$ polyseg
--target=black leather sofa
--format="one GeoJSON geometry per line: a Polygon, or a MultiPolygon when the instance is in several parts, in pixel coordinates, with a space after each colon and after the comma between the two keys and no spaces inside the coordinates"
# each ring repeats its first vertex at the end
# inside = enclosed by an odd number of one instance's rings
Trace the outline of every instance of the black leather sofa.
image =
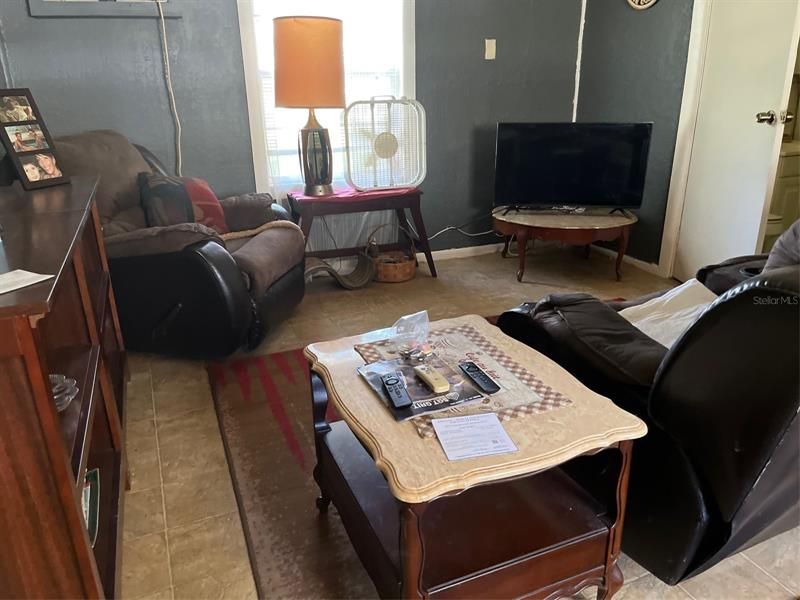
{"type": "MultiPolygon", "coordinates": [[[[645,420],[649,434],[634,445],[622,550],[666,583],[674,584],[703,571],[732,554],[800,524],[800,265],[768,270],[757,275],[739,274],[740,282],[722,294],[669,350],[631,325],[616,311],[637,302],[605,303],[586,294],[557,294],[504,313],[497,322],[502,331],[553,358],[589,387],[645,420]]],[[[592,485],[590,474],[597,471],[600,458],[589,457],[572,472],[584,485],[592,485]]],[[[707,280],[713,269],[700,274],[707,280]]]]}
{"type": "MultiPolygon", "coordinates": [[[[100,175],[96,198],[108,254],[111,277],[124,339],[128,349],[190,358],[215,359],[226,356],[241,348],[253,348],[301,302],[305,292],[303,236],[294,224],[258,232],[232,241],[224,241],[212,230],[198,223],[184,223],[162,227],[147,227],[136,178],[141,171],[167,174],[162,164],[145,148],[133,146],[124,136],[112,131],[95,131],[56,139],[59,158],[65,173],[100,175]]],[[[226,220],[233,231],[245,230],[242,235],[270,220],[289,220],[288,213],[264,193],[221,199],[226,220]]]]}

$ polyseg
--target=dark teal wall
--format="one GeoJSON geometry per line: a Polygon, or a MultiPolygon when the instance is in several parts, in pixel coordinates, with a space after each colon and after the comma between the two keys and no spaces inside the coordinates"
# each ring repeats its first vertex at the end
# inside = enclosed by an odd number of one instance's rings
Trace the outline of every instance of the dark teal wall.
{"type": "Polygon", "coordinates": [[[693,0],[662,0],[648,10],[640,11],[631,10],[623,0],[588,0],[584,36],[578,116],[579,121],[653,121],[654,125],[644,200],[638,214],[640,222],[633,228],[628,253],[647,262],[658,263],[683,90],[693,4],[693,0]]]}
{"type": "MultiPolygon", "coordinates": [[[[117,129],[135,142],[146,145],[170,166],[174,164],[173,128],[164,81],[158,19],[152,18],[30,18],[26,0],[1,0],[0,5],[0,56],[7,85],[31,88],[45,120],[54,136],[99,128],[117,129]]],[[[182,119],[184,135],[183,146],[184,174],[207,178],[219,195],[255,189],[236,0],[169,0],[169,5],[183,18],[167,20],[175,94],[182,119]]]]}
{"type": "MultiPolygon", "coordinates": [[[[580,11],[580,0],[416,0],[416,92],[427,113],[427,138],[428,174],[423,186],[423,210],[428,232],[432,233],[448,225],[458,225],[489,214],[492,206],[495,134],[497,121],[567,121],[571,119],[580,11]],[[484,61],[484,38],[497,38],[497,60],[484,61]]],[[[456,233],[447,233],[433,242],[434,248],[447,248],[497,242],[496,237],[466,238],[456,233]]],[[[490,218],[472,227],[472,232],[490,228],[490,218]]]]}
{"type": "MultiPolygon", "coordinates": [[[[428,112],[428,168],[423,207],[429,233],[487,215],[492,203],[495,124],[499,121],[568,121],[571,117],[581,0],[416,0],[416,46],[417,96],[428,112]],[[497,38],[497,60],[483,61],[483,38],[497,38]]],[[[114,128],[153,150],[170,165],[174,164],[173,131],[164,84],[157,19],[45,19],[29,17],[25,0],[0,1],[0,62],[9,84],[31,88],[54,135],[96,128],[114,128]]],[[[693,0],[662,0],[647,11],[633,11],[624,0],[588,0],[578,118],[583,121],[655,121],[645,201],[628,251],[634,256],[654,263],[658,258],[682,92],[693,0]]],[[[207,178],[219,194],[253,190],[254,180],[239,33],[235,0],[169,0],[182,19],[168,21],[175,90],[184,126],[184,173],[207,178]]],[[[467,238],[450,232],[434,241],[436,249],[495,242],[496,237],[467,238]]],[[[488,218],[472,230],[488,228],[488,218]]]]}

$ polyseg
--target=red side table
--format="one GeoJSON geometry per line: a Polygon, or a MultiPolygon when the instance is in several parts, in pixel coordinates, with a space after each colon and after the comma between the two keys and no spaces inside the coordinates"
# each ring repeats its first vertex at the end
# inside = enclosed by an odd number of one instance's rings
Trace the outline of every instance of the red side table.
{"type": "MultiPolygon", "coordinates": [[[[433,277],[437,276],[435,267],[420,207],[421,190],[417,188],[400,188],[388,190],[359,191],[352,189],[341,190],[327,196],[308,196],[300,194],[289,194],[288,198],[294,218],[298,220],[302,231],[307,241],[315,217],[330,215],[392,210],[396,212],[401,230],[396,243],[379,245],[382,251],[411,248],[411,241],[405,209],[410,209],[415,229],[418,236],[414,243],[425,255],[430,272],[433,277]]],[[[356,255],[363,251],[363,247],[353,247],[311,252],[307,252],[307,256],[322,258],[349,256],[356,255]]]]}

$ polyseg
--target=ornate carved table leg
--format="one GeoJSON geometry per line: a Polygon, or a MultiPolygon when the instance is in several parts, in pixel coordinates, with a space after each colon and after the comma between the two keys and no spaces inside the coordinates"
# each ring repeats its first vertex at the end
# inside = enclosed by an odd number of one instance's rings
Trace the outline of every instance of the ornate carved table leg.
{"type": "Polygon", "coordinates": [[[621,267],[622,261],[627,249],[629,239],[630,227],[626,226],[622,228],[620,236],[618,239],[618,250],[615,268],[617,281],[621,280],[621,267]]]}
{"type": "Polygon", "coordinates": [[[631,454],[633,443],[630,439],[619,443],[618,447],[621,454],[621,461],[616,489],[616,520],[610,529],[606,563],[606,574],[604,584],[598,588],[597,600],[608,600],[622,587],[624,581],[622,573],[617,563],[621,548],[622,533],[625,514],[631,454]]]}
{"type": "Polygon", "coordinates": [[[322,439],[331,429],[326,417],[328,402],[328,395],[323,382],[313,371],[311,375],[312,401],[312,412],[317,462],[313,472],[314,478],[320,489],[320,495],[316,500],[316,506],[321,513],[326,513],[329,505],[331,501],[329,496],[325,493],[324,484],[323,463],[321,457],[321,449],[322,439]]]}
{"type": "Polygon", "coordinates": [[[421,526],[421,518],[427,507],[427,503],[420,504],[403,504],[401,510],[401,516],[400,540],[402,571],[402,597],[406,599],[417,599],[425,597],[421,580],[424,561],[424,547],[421,526]]]}
{"type": "Polygon", "coordinates": [[[505,259],[508,255],[510,243],[512,236],[508,235],[504,235],[504,246],[501,255],[505,259]]]}
{"type": "Polygon", "coordinates": [[[527,249],[527,245],[529,238],[529,232],[525,229],[521,229],[517,234],[517,250],[519,254],[519,267],[516,275],[518,282],[522,282],[523,277],[524,275],[527,249]]]}

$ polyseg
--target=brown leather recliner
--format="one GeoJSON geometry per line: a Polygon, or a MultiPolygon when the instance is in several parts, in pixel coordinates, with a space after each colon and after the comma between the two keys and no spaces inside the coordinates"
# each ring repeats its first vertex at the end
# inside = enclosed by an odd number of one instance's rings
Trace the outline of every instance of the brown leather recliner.
{"type": "MultiPolygon", "coordinates": [[[[744,280],[722,294],[669,350],[630,324],[616,312],[630,303],[605,303],[586,294],[554,294],[535,304],[529,303],[502,314],[497,324],[505,333],[550,356],[589,387],[646,421],[649,434],[634,444],[622,550],[666,583],[673,584],[702,572],[728,556],[800,524],[800,264],[767,270],[744,280]]],[[[585,485],[592,486],[592,474],[603,468],[600,456],[584,458],[572,474],[585,485]]]]}
{"type": "Polygon", "coordinates": [[[201,224],[190,222],[161,227],[148,227],[136,177],[143,172],[166,172],[159,161],[144,148],[134,146],[124,136],[112,131],[94,131],[57,139],[56,146],[63,171],[69,175],[100,175],[96,197],[123,334],[127,347],[133,350],[204,359],[225,357],[241,347],[253,348],[299,304],[304,295],[304,238],[299,229],[289,221],[288,213],[266,194],[251,194],[221,199],[226,221],[232,231],[252,230],[269,221],[285,221],[256,234],[224,242],[214,230],[201,224]]]}

